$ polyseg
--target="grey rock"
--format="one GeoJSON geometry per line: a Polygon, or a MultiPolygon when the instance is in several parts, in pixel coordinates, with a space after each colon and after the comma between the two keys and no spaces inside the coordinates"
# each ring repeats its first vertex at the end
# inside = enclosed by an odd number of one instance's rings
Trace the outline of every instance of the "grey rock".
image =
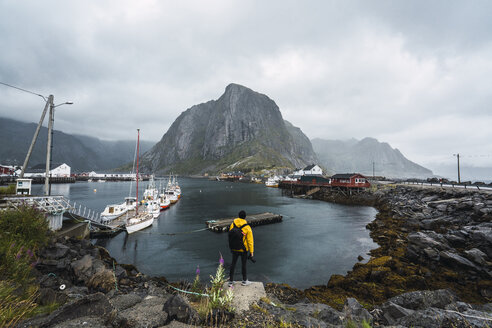
{"type": "Polygon", "coordinates": [[[422,249],[430,247],[435,249],[442,250],[449,249],[449,245],[448,245],[446,240],[440,235],[433,232],[418,232],[414,233],[410,233],[407,238],[409,246],[415,245],[417,248],[422,249]]]}
{"type": "Polygon", "coordinates": [[[476,248],[475,248],[468,250],[464,251],[465,256],[469,259],[481,265],[486,265],[486,261],[487,255],[483,252],[480,250],[476,248]]]}
{"type": "Polygon", "coordinates": [[[70,264],[76,277],[80,279],[80,280],[87,281],[89,280],[92,273],[93,258],[89,255],[84,255],[80,260],[74,261],[70,264]]]}
{"type": "MultiPolygon", "coordinates": [[[[336,319],[330,316],[330,309],[336,312],[338,312],[323,304],[319,304],[297,303],[285,308],[281,306],[276,306],[260,301],[259,306],[266,309],[274,318],[277,322],[281,322],[298,325],[304,327],[322,328],[327,327],[327,320],[332,321],[336,319]]],[[[341,322],[339,318],[339,322],[341,322]]]]}
{"type": "Polygon", "coordinates": [[[472,310],[473,308],[470,304],[459,301],[446,305],[445,308],[447,310],[451,310],[461,312],[463,312],[468,310],[472,310]]]}
{"type": "Polygon", "coordinates": [[[89,291],[87,287],[85,286],[72,286],[70,287],[65,289],[64,292],[67,296],[68,298],[73,299],[80,299],[84,297],[89,294],[89,291]]]}
{"type": "Polygon", "coordinates": [[[82,317],[62,322],[53,326],[53,328],[78,328],[82,327],[87,328],[105,328],[110,326],[106,325],[106,320],[97,316],[85,316],[87,317],[82,317]]]}
{"type": "Polygon", "coordinates": [[[423,327],[430,328],[453,327],[490,327],[490,321],[492,317],[486,313],[473,310],[469,310],[462,312],[432,308],[416,311],[413,313],[398,320],[397,323],[406,327],[423,327]]]}
{"type": "Polygon", "coordinates": [[[329,324],[338,325],[342,324],[343,323],[344,315],[343,313],[336,310],[330,307],[327,307],[319,312],[317,318],[329,324]]]}
{"type": "Polygon", "coordinates": [[[126,270],[119,265],[118,264],[115,268],[115,274],[117,278],[124,278],[128,277],[126,270]]]}
{"type": "Polygon", "coordinates": [[[372,322],[373,318],[371,314],[354,298],[347,298],[347,300],[346,300],[342,311],[345,317],[345,318],[357,321],[361,321],[364,320],[372,322]]]}
{"type": "Polygon", "coordinates": [[[59,292],[56,291],[51,288],[42,288],[39,290],[38,303],[41,305],[48,305],[56,302],[60,304],[64,304],[68,297],[63,293],[59,292]]]}
{"type": "Polygon", "coordinates": [[[132,307],[129,308],[118,313],[118,319],[126,323],[127,327],[137,328],[156,327],[162,326],[167,323],[168,313],[161,311],[166,299],[154,296],[149,296],[132,307]]]}
{"type": "Polygon", "coordinates": [[[429,248],[425,248],[423,251],[429,259],[433,260],[434,261],[439,261],[440,257],[440,256],[438,251],[432,248],[428,247],[429,248]]]}
{"type": "Polygon", "coordinates": [[[470,269],[474,270],[479,271],[481,270],[477,266],[467,259],[457,254],[450,251],[444,251],[439,253],[442,261],[448,264],[453,267],[458,268],[463,268],[470,269]]]}
{"type": "Polygon", "coordinates": [[[455,315],[442,311],[444,310],[433,308],[428,308],[428,309],[416,311],[410,315],[400,318],[397,323],[406,327],[418,327],[433,328],[452,327],[443,324],[446,322],[452,322],[457,323],[455,315]]]}
{"type": "Polygon", "coordinates": [[[49,327],[82,317],[92,317],[96,316],[105,320],[109,320],[112,315],[114,310],[107,297],[101,293],[95,293],[97,294],[92,294],[62,306],[47,316],[39,317],[28,320],[22,323],[21,327],[49,327]]]}
{"type": "Polygon", "coordinates": [[[436,206],[436,209],[441,212],[446,212],[446,211],[448,207],[448,205],[446,204],[440,204],[436,206]]]}
{"type": "Polygon", "coordinates": [[[444,309],[446,305],[453,303],[457,301],[457,297],[454,293],[447,289],[443,289],[431,291],[427,290],[410,292],[399,295],[389,299],[388,301],[408,309],[417,310],[433,307],[444,309]]]}
{"type": "Polygon", "coordinates": [[[47,259],[59,259],[64,257],[68,254],[69,250],[69,247],[65,245],[60,243],[56,243],[53,247],[48,248],[45,255],[47,259]]]}
{"type": "Polygon", "coordinates": [[[408,309],[396,304],[392,302],[387,302],[382,305],[381,306],[380,308],[383,312],[383,317],[388,324],[392,325],[396,324],[398,319],[402,318],[411,314],[415,311],[414,310],[408,309]]]}
{"type": "Polygon", "coordinates": [[[164,327],[169,328],[192,328],[196,327],[195,325],[191,325],[179,322],[179,321],[174,320],[169,323],[169,324],[164,327]]]}
{"type": "Polygon", "coordinates": [[[192,323],[198,320],[198,315],[196,311],[190,305],[187,300],[182,297],[183,296],[179,295],[174,295],[169,298],[165,303],[162,308],[163,311],[167,313],[168,317],[167,321],[175,320],[186,323],[192,323]]]}
{"type": "Polygon", "coordinates": [[[130,293],[128,294],[124,294],[116,296],[110,300],[110,301],[115,308],[119,311],[125,310],[141,302],[142,302],[143,298],[140,296],[134,293],[130,293]]]}
{"type": "Polygon", "coordinates": [[[433,195],[431,196],[425,197],[421,199],[424,202],[430,202],[434,201],[438,199],[438,196],[437,195],[433,195]]]}

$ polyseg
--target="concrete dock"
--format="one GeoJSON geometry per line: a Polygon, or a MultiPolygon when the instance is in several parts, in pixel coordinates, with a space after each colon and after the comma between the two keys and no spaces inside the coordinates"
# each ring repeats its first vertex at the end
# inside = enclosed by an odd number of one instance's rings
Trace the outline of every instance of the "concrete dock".
{"type": "MultiPolygon", "coordinates": [[[[249,224],[252,227],[269,224],[281,222],[283,217],[281,215],[268,212],[264,213],[249,215],[246,218],[246,220],[249,224]]],[[[206,221],[207,228],[215,232],[227,232],[230,226],[236,217],[230,217],[232,218],[227,218],[216,220],[212,220],[206,221]]]]}

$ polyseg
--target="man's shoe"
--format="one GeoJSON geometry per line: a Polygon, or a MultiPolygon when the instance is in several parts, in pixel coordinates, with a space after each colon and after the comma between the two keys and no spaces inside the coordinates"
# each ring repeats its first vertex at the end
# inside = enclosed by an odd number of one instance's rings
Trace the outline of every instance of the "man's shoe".
{"type": "Polygon", "coordinates": [[[247,286],[251,284],[252,283],[248,280],[244,280],[246,281],[242,281],[242,283],[240,283],[244,286],[247,286]]]}
{"type": "Polygon", "coordinates": [[[233,287],[234,281],[229,281],[228,284],[229,287],[233,287]]]}

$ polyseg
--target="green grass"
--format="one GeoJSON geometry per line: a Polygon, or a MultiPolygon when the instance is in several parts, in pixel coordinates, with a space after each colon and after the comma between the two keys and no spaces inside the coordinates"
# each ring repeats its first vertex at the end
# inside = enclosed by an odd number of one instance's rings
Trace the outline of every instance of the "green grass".
{"type": "Polygon", "coordinates": [[[4,187],[5,186],[0,187],[0,195],[15,194],[16,190],[16,185],[14,184],[9,184],[8,186],[4,187]]]}
{"type": "Polygon", "coordinates": [[[53,305],[46,307],[40,307],[35,303],[39,287],[35,282],[31,272],[32,267],[37,263],[37,254],[40,248],[46,245],[50,237],[47,220],[44,213],[32,207],[24,206],[17,210],[0,211],[0,256],[2,260],[0,264],[0,327],[10,326],[32,315],[50,310],[58,305],[53,305]]]}

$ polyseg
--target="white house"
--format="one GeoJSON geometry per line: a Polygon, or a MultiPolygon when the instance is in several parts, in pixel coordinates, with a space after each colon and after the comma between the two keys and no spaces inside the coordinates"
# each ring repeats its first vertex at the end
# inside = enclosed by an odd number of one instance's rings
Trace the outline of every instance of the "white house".
{"type": "Polygon", "coordinates": [[[314,175],[318,176],[322,176],[323,174],[321,167],[315,164],[311,164],[303,169],[299,169],[299,170],[294,172],[294,176],[314,175]]]}
{"type": "MultiPolygon", "coordinates": [[[[50,175],[52,177],[70,177],[71,173],[71,167],[69,166],[65,163],[61,164],[51,164],[50,175]]],[[[25,172],[24,177],[43,177],[45,176],[45,172],[46,164],[39,164],[32,168],[29,173],[25,172]]]]}
{"type": "Polygon", "coordinates": [[[71,167],[64,163],[50,170],[50,173],[52,177],[70,177],[71,171],[71,167]]]}

